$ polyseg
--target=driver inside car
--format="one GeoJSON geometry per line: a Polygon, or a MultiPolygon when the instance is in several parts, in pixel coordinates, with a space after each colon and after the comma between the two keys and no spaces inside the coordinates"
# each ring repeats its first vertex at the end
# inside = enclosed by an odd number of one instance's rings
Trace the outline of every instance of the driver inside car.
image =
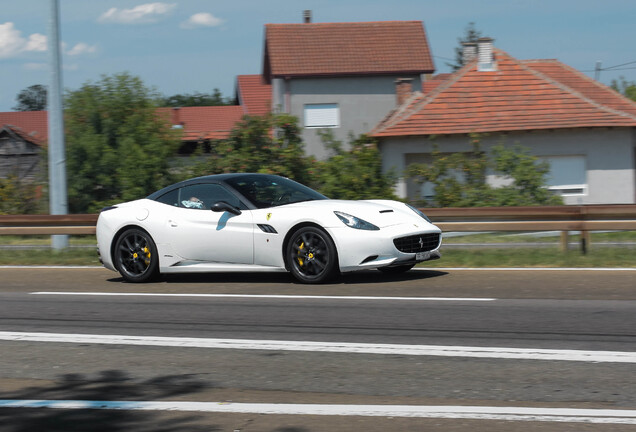
{"type": "Polygon", "coordinates": [[[182,200],[182,205],[186,208],[203,209],[204,207],[203,202],[199,199],[198,198],[194,196],[187,200],[182,200]]]}

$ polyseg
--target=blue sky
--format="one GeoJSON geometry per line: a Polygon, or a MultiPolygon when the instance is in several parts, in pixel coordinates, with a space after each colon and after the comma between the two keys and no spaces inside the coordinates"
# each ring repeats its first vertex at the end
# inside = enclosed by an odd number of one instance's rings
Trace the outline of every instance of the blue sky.
{"type": "MultiPolygon", "coordinates": [[[[261,73],[264,25],[268,23],[300,23],[304,9],[312,10],[313,22],[346,22],[400,20],[422,20],[426,29],[437,72],[449,72],[446,62],[454,60],[454,49],[470,21],[484,34],[495,39],[495,46],[520,59],[555,58],[593,77],[596,61],[601,61],[603,68],[615,67],[601,72],[600,81],[606,84],[623,76],[629,81],[636,81],[636,5],[633,0],[455,0],[436,1],[416,0],[236,0],[232,1],[202,0],[147,1],[141,0],[59,0],[61,17],[61,37],[63,44],[63,84],[66,89],[76,90],[85,83],[98,81],[102,75],[126,72],[141,77],[145,84],[166,95],[197,92],[210,93],[217,87],[225,96],[233,96],[236,75],[261,73]]],[[[10,111],[16,104],[15,96],[29,85],[48,83],[46,42],[50,0],[3,1],[0,16],[0,111],[10,111]]]]}

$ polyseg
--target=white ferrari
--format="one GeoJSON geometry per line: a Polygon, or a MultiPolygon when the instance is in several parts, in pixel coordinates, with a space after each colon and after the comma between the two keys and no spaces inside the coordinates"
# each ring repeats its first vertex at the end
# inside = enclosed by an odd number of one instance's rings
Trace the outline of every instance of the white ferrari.
{"type": "Polygon", "coordinates": [[[105,208],[100,213],[97,224],[97,239],[100,258],[105,267],[118,272],[128,282],[146,282],[163,273],[251,271],[288,271],[299,281],[305,283],[322,283],[343,272],[374,268],[389,273],[406,272],[419,262],[440,258],[441,232],[420,210],[401,202],[386,200],[332,200],[305,186],[283,177],[261,174],[220,174],[190,179],[159,190],[146,198],[105,208]]]}

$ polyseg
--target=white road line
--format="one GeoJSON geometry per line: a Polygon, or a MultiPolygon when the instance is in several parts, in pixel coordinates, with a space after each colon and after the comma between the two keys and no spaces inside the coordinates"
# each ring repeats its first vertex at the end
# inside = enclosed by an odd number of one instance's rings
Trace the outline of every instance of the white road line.
{"type": "Polygon", "coordinates": [[[363,354],[396,355],[459,357],[531,360],[568,361],[611,363],[636,363],[636,352],[564,350],[521,348],[447,346],[427,345],[383,344],[331,342],[230,339],[162,337],[152,336],[40,333],[10,332],[0,332],[0,340],[9,341],[125,345],[223,349],[252,350],[297,351],[363,354]]]}
{"type": "Polygon", "coordinates": [[[596,268],[592,267],[580,268],[542,267],[512,267],[508,268],[504,267],[498,268],[499,267],[491,268],[470,268],[454,267],[442,268],[444,267],[436,268],[432,267],[428,268],[424,267],[418,267],[411,270],[430,271],[545,271],[608,271],[612,272],[629,271],[636,271],[636,267],[632,268],[628,267],[614,268],[596,268]]]}
{"type": "MultiPolygon", "coordinates": [[[[485,268],[459,267],[417,267],[409,271],[609,271],[613,272],[628,271],[636,271],[636,267],[602,268],[589,267],[583,268],[539,267],[512,267],[508,268],[504,267],[485,268]]],[[[75,266],[53,265],[1,265],[0,269],[102,269],[106,269],[102,266],[75,266]]]]}
{"type": "Polygon", "coordinates": [[[546,422],[578,422],[604,424],[636,424],[636,410],[585,409],[506,407],[460,406],[375,405],[296,404],[239,403],[217,402],[189,402],[119,401],[55,400],[0,400],[0,408],[43,408],[68,409],[133,410],[152,411],[159,410],[225,413],[245,413],[299,415],[356,416],[369,416],[458,419],[497,420],[546,422]]]}
{"type": "Polygon", "coordinates": [[[133,293],[129,292],[123,293],[101,292],[51,292],[30,292],[31,295],[81,296],[112,296],[117,297],[121,296],[158,297],[189,297],[212,298],[247,298],[270,299],[305,299],[320,300],[324,299],[333,300],[382,300],[387,301],[391,300],[398,301],[453,301],[484,302],[495,301],[495,298],[463,298],[429,297],[392,297],[370,296],[321,296],[299,295],[262,295],[240,294],[199,294],[177,293],[133,293]]]}

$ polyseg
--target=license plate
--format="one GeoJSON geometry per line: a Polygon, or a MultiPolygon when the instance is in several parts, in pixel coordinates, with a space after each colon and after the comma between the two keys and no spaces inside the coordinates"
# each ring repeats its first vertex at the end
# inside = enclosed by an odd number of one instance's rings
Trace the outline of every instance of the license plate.
{"type": "Polygon", "coordinates": [[[416,253],[416,261],[422,261],[427,260],[430,256],[430,252],[418,252],[420,253],[416,253]]]}

